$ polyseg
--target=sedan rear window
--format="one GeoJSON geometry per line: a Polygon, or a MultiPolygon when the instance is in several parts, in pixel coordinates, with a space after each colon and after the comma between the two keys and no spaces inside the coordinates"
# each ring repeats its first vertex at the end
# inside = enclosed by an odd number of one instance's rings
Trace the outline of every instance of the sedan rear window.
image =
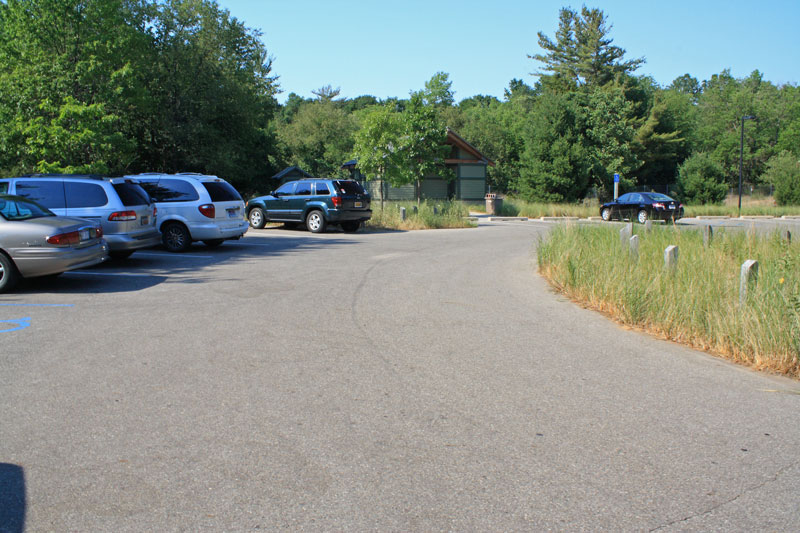
{"type": "Polygon", "coordinates": [[[145,190],[139,184],[124,182],[126,183],[115,183],[113,186],[120,198],[124,206],[133,206],[148,205],[151,203],[151,199],[145,190]]]}
{"type": "Polygon", "coordinates": [[[236,189],[226,182],[222,181],[201,182],[208,192],[212,201],[212,202],[241,201],[242,199],[236,189]]]}
{"type": "Polygon", "coordinates": [[[651,193],[649,194],[650,198],[654,201],[661,202],[672,202],[675,201],[671,198],[665,195],[658,193],[651,193]]]}
{"type": "Polygon", "coordinates": [[[356,182],[350,181],[340,180],[342,181],[336,181],[334,182],[337,188],[344,194],[354,194],[352,195],[366,194],[362,186],[356,182]]]}
{"type": "Polygon", "coordinates": [[[0,198],[0,216],[10,221],[15,220],[25,220],[43,217],[55,216],[51,211],[33,202],[21,200],[17,198],[0,198]]]}
{"type": "Polygon", "coordinates": [[[199,195],[192,185],[186,181],[175,179],[162,179],[157,182],[143,181],[140,184],[145,191],[157,202],[171,202],[194,201],[199,200],[199,195]]]}

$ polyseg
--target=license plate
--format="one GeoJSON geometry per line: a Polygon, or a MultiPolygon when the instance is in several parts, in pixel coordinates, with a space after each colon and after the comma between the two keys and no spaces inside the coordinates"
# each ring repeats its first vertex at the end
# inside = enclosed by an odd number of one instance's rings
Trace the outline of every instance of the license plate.
{"type": "Polygon", "coordinates": [[[141,219],[141,225],[147,225],[149,222],[149,217],[147,216],[142,216],[141,219]]]}
{"type": "Polygon", "coordinates": [[[362,202],[355,202],[354,205],[354,207],[358,208],[362,207],[362,202]]]}
{"type": "Polygon", "coordinates": [[[675,205],[674,204],[670,204],[669,207],[669,209],[673,210],[675,209],[675,205]]]}
{"type": "Polygon", "coordinates": [[[79,234],[81,242],[82,241],[91,239],[90,235],[90,231],[88,230],[80,230],[79,234]]]}
{"type": "Polygon", "coordinates": [[[228,217],[231,218],[236,218],[238,215],[238,209],[234,208],[230,208],[232,209],[227,209],[228,217]]]}

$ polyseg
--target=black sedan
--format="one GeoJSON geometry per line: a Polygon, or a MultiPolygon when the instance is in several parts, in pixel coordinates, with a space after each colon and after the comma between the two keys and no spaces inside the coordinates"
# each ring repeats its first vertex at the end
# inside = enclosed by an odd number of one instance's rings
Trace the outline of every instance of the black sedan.
{"type": "Polygon", "coordinates": [[[660,193],[643,193],[628,193],[624,194],[614,201],[603,204],[600,208],[600,213],[603,220],[608,221],[615,219],[625,219],[636,220],[641,223],[645,223],[648,219],[669,220],[676,220],[683,217],[684,209],[682,204],[670,197],[660,193]]]}

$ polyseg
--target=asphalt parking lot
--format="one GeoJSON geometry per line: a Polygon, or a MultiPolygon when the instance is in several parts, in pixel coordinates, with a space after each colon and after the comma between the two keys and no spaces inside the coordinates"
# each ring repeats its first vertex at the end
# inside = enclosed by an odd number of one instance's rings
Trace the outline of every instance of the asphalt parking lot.
{"type": "Polygon", "coordinates": [[[32,281],[0,302],[0,531],[483,530],[796,530],[800,524],[800,432],[797,383],[745,370],[702,353],[618,327],[599,314],[579,308],[553,292],[535,273],[535,244],[551,225],[540,222],[482,222],[477,229],[318,235],[280,228],[249,231],[244,239],[209,250],[200,244],[184,255],[152,250],[52,280],[32,281]]]}

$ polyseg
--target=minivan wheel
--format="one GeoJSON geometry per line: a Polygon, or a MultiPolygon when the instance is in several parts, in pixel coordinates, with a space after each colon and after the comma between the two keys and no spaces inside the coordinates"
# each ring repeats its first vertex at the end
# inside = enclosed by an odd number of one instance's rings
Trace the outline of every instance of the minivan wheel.
{"type": "Polygon", "coordinates": [[[637,219],[639,223],[644,224],[648,219],[648,214],[646,210],[640,210],[637,215],[637,219]]]}
{"type": "Polygon", "coordinates": [[[307,229],[313,233],[320,233],[324,232],[326,227],[326,223],[323,215],[321,211],[317,210],[313,210],[308,213],[306,219],[306,223],[307,229]]]}
{"type": "Polygon", "coordinates": [[[261,229],[265,227],[266,221],[263,210],[260,208],[256,207],[250,210],[248,217],[249,221],[251,227],[255,229],[261,229]]]}
{"type": "Polygon", "coordinates": [[[162,227],[162,243],[170,252],[183,252],[189,249],[191,245],[191,237],[186,227],[178,223],[171,223],[162,227]]]}
{"type": "Polygon", "coordinates": [[[20,276],[12,260],[2,252],[0,252],[0,293],[8,291],[14,288],[17,284],[19,282],[20,276]]]}
{"type": "Polygon", "coordinates": [[[349,233],[357,232],[361,225],[361,222],[357,221],[346,221],[341,223],[341,226],[344,232],[349,233]]]}

